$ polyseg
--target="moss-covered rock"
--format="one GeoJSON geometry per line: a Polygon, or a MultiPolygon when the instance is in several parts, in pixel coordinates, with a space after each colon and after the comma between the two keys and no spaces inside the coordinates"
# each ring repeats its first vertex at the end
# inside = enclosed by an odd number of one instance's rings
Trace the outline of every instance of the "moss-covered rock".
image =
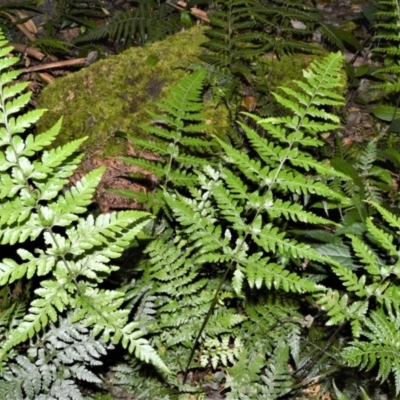
{"type": "Polygon", "coordinates": [[[196,57],[202,50],[200,46],[206,39],[204,35],[204,28],[197,27],[188,31],[174,35],[162,41],[143,47],[129,49],[120,54],[98,62],[78,72],[57,80],[43,90],[38,100],[38,107],[49,109],[38,125],[38,129],[43,130],[48,128],[63,115],[63,127],[55,145],[64,144],[73,139],[88,136],[83,149],[90,155],[94,153],[101,158],[125,153],[126,143],[117,133],[122,132],[131,137],[142,134],[140,125],[149,121],[149,116],[145,110],[155,110],[155,102],[159,100],[177,80],[188,73],[182,68],[186,62],[197,61],[196,57]]]}

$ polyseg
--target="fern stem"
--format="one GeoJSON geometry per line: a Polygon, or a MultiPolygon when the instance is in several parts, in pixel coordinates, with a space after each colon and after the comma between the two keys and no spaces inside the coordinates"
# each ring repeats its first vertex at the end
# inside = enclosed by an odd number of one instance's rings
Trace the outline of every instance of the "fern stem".
{"type": "Polygon", "coordinates": [[[213,300],[209,308],[206,316],[203,321],[198,333],[193,344],[185,370],[183,378],[183,384],[187,383],[186,382],[189,371],[189,368],[192,361],[198,344],[201,336],[210,318],[216,304],[218,300],[218,295],[222,288],[222,286],[226,279],[231,268],[229,266],[225,271],[224,275],[221,278],[217,288],[214,295],[213,300]]]}

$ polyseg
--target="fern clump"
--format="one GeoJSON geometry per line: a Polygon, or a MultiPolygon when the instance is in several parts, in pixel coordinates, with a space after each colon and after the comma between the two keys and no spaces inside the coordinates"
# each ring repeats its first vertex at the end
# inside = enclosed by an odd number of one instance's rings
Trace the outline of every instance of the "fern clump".
{"type": "MultiPolygon", "coordinates": [[[[257,131],[245,124],[240,125],[246,137],[246,151],[240,150],[216,137],[223,155],[212,164],[190,163],[191,157],[181,159],[191,166],[191,178],[186,187],[163,185],[156,193],[167,212],[170,227],[145,249],[149,257],[142,263],[142,275],[126,293],[132,305],[139,313],[138,318],[145,322],[144,329],[152,333],[152,343],[164,349],[163,358],[177,374],[185,368],[181,359],[189,361],[191,368],[227,366],[230,372],[229,385],[231,398],[240,399],[260,397],[275,398],[289,393],[293,381],[288,366],[289,356],[299,363],[299,346],[302,318],[298,310],[306,293],[311,295],[325,291],[324,287],[315,283],[300,268],[304,260],[325,264],[325,258],[285,229],[287,223],[299,226],[316,224],[334,226],[333,222],[320,213],[320,203],[324,203],[327,209],[350,204],[348,199],[322,182],[321,175],[327,180],[347,177],[313,156],[313,148],[324,145],[317,135],[338,127],[339,119],[326,108],[341,105],[343,100],[339,93],[343,83],[340,72],[342,60],[341,54],[332,54],[304,71],[305,80],[297,82],[298,90],[282,88],[282,94],[275,94],[277,101],[289,110],[288,116],[262,119],[249,115],[257,124],[257,131]],[[284,301],[284,292],[294,297],[294,302],[284,301]],[[275,295],[267,298],[260,293],[265,290],[275,295]],[[244,379],[252,384],[243,389],[244,379]],[[287,318],[288,323],[278,323],[287,318]]],[[[170,126],[180,124],[179,112],[168,105],[161,124],[154,132],[156,136],[170,141],[169,149],[173,149],[180,138],[170,126]]],[[[145,161],[143,167],[148,166],[162,178],[166,171],[164,165],[145,161]]],[[[172,94],[163,104],[174,104],[172,94]]],[[[203,75],[198,71],[193,77],[193,82],[203,75]]],[[[162,146],[158,154],[163,158],[166,154],[162,146]]],[[[200,91],[193,98],[200,102],[200,91]]]]}
{"type": "MultiPolygon", "coordinates": [[[[46,132],[36,134],[28,133],[45,110],[22,111],[30,99],[31,92],[23,92],[29,84],[25,82],[14,82],[20,72],[12,68],[19,58],[7,56],[11,50],[1,34],[0,40],[0,241],[3,251],[11,254],[0,261],[0,286],[9,285],[22,279],[38,281],[32,301],[24,317],[3,337],[0,354],[4,366],[13,349],[20,344],[36,337],[42,331],[46,332],[50,322],[56,323],[61,315],[73,310],[72,323],[79,323],[89,328],[98,341],[118,343],[144,361],[152,363],[163,371],[168,372],[167,368],[139,330],[138,323],[129,321],[129,310],[123,308],[124,296],[123,291],[102,289],[101,285],[110,274],[118,268],[110,262],[117,258],[148,222],[150,217],[146,212],[132,211],[105,214],[95,217],[87,212],[87,208],[91,203],[93,194],[104,172],[103,168],[96,169],[86,175],[69,189],[63,190],[83,156],[76,151],[85,139],[75,140],[61,147],[45,150],[56,139],[62,120],[46,132]]],[[[26,358],[18,358],[20,367],[25,368],[26,358]]]]}

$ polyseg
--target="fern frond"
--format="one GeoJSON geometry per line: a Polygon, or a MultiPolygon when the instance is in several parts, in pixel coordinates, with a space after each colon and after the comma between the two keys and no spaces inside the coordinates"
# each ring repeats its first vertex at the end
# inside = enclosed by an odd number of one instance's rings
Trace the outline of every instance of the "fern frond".
{"type": "MultiPolygon", "coordinates": [[[[203,87],[206,74],[205,70],[199,70],[192,75],[182,78],[163,101],[157,104],[165,114],[149,113],[153,118],[154,124],[142,126],[146,133],[152,136],[152,140],[133,139],[136,145],[157,155],[159,160],[151,160],[140,158],[123,158],[126,162],[141,168],[148,173],[154,174],[158,179],[157,185],[161,186],[181,188],[190,187],[194,184],[196,177],[193,171],[195,167],[209,165],[213,157],[212,153],[216,147],[216,143],[210,136],[206,136],[206,132],[210,127],[204,123],[206,117],[202,110],[204,106],[201,97],[203,87]]],[[[157,194],[148,193],[145,198],[149,201],[149,206],[159,203],[156,199],[157,194]]]]}
{"type": "Polygon", "coordinates": [[[200,364],[204,367],[210,363],[215,370],[219,364],[226,366],[230,363],[231,364],[235,363],[235,361],[239,356],[242,346],[240,338],[235,338],[234,342],[230,345],[230,339],[228,336],[224,336],[221,341],[214,339],[206,339],[203,344],[204,348],[202,351],[202,354],[200,358],[200,364]]]}
{"type": "MultiPolygon", "coordinates": [[[[0,240],[2,245],[12,245],[40,239],[30,247],[41,246],[32,252],[22,247],[16,249],[11,256],[0,261],[0,285],[6,285],[16,280],[25,278],[29,281],[36,275],[38,288],[32,292],[32,300],[26,313],[2,338],[0,357],[3,361],[11,356],[16,346],[30,339],[35,340],[51,323],[56,324],[62,314],[76,310],[71,323],[76,324],[83,319],[87,326],[92,326],[94,336],[102,335],[105,340],[120,343],[146,362],[152,363],[168,374],[168,369],[137,327],[137,323],[129,322],[129,310],[122,308],[124,292],[102,290],[98,286],[117,267],[109,264],[111,259],[120,257],[125,248],[129,246],[149,220],[147,213],[136,211],[102,214],[95,218],[91,213],[85,218],[78,216],[86,213],[104,170],[100,168],[89,173],[62,194],[61,190],[67,184],[82,158],[77,152],[85,138],[69,142],[63,146],[47,149],[59,132],[61,120],[47,132],[23,138],[24,131],[37,121],[45,110],[22,111],[31,95],[21,93],[27,85],[8,85],[18,75],[1,71],[15,64],[16,59],[8,59],[3,47],[0,52],[0,180],[0,240]]],[[[77,362],[82,360],[71,350],[68,356],[60,350],[63,346],[58,342],[59,353],[75,363],[65,374],[53,375],[54,370],[39,370],[41,378],[48,384],[46,388],[23,383],[15,393],[14,386],[19,384],[12,371],[5,389],[21,398],[39,398],[37,390],[44,390],[43,395],[50,395],[61,398],[82,398],[74,381],[66,378],[71,376],[91,382],[99,382],[98,378],[77,362]]],[[[30,360],[20,358],[19,367],[22,376],[30,360]]],[[[88,346],[87,352],[95,351],[96,345],[88,346]]],[[[93,352],[93,358],[87,353],[85,361],[97,358],[93,352]]],[[[0,40],[4,46],[3,37],[0,31],[0,40]]]]}

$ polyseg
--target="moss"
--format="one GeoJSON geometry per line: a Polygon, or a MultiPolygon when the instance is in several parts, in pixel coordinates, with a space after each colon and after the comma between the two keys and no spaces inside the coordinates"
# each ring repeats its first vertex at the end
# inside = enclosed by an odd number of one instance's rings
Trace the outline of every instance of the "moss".
{"type": "Polygon", "coordinates": [[[202,51],[200,44],[205,41],[204,28],[197,27],[185,32],[177,34],[166,39],[141,48],[132,48],[120,54],[98,62],[78,72],[57,80],[43,91],[38,101],[38,107],[49,109],[38,125],[39,130],[47,129],[55,123],[59,117],[63,115],[63,127],[55,145],[61,145],[79,137],[88,136],[84,149],[89,155],[95,153],[99,158],[125,153],[126,143],[117,136],[120,131],[131,137],[141,135],[140,125],[150,120],[146,110],[155,110],[155,101],[159,100],[179,78],[186,74],[183,62],[195,61],[197,55],[202,51]]]}

